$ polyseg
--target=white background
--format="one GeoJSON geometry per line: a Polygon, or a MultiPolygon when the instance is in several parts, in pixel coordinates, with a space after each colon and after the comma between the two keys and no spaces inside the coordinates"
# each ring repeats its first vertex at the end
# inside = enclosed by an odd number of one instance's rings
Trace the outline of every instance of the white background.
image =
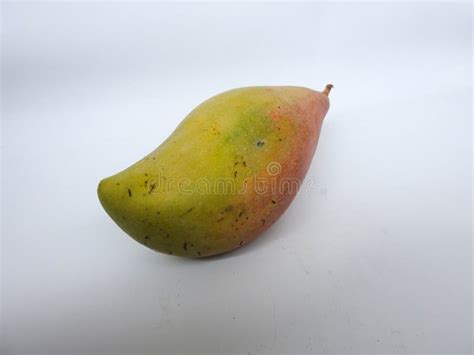
{"type": "Polygon", "coordinates": [[[3,61],[2,236],[3,252],[2,297],[3,349],[5,354],[151,354],[470,353],[472,349],[471,138],[471,9],[469,3],[367,3],[143,4],[121,3],[21,4],[3,3],[3,61]],[[257,241],[236,252],[205,260],[190,260],[153,253],[126,236],[103,211],[95,194],[100,179],[120,171],[158,146],[193,107],[214,94],[236,87],[256,85],[300,85],[321,90],[329,81],[335,85],[319,146],[308,177],[316,187],[301,193],[281,220],[257,241]]]}

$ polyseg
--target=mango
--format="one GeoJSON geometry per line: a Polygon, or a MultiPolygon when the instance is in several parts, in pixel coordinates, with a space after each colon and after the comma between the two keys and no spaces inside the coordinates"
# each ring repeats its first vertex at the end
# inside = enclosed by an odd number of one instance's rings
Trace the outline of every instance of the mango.
{"type": "Polygon", "coordinates": [[[187,116],[167,140],[154,151],[125,170],[101,181],[98,187],[98,195],[103,208],[122,230],[138,242],[156,251],[173,255],[199,258],[220,254],[248,244],[278,220],[294,199],[308,170],[317,145],[323,120],[329,108],[328,95],[333,85],[328,85],[322,93],[307,88],[286,86],[276,87],[251,87],[235,89],[218,95],[202,103],[187,116]]]}

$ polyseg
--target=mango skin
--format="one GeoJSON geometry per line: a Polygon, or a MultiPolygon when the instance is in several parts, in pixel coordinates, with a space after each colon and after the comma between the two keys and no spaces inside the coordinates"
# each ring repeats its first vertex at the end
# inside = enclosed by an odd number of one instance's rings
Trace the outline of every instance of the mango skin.
{"type": "Polygon", "coordinates": [[[106,212],[126,233],[140,243],[154,250],[173,255],[192,257],[206,257],[230,251],[250,242],[277,221],[292,202],[308,170],[316,148],[323,120],[329,108],[328,96],[304,87],[251,87],[232,90],[216,96],[204,102],[189,114],[170,137],[153,152],[124,171],[101,181],[98,187],[98,196],[106,212]]]}

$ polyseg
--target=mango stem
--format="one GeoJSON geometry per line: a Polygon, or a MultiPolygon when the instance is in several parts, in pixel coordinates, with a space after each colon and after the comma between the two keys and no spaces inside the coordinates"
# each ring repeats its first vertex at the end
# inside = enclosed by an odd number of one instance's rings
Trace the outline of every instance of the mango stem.
{"type": "Polygon", "coordinates": [[[323,92],[321,93],[327,96],[329,96],[329,94],[334,86],[332,84],[328,84],[328,86],[327,84],[323,92]]]}

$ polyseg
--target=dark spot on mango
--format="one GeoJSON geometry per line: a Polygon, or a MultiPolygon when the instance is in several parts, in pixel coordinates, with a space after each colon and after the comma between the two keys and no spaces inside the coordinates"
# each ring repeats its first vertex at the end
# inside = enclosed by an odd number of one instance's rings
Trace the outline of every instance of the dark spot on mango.
{"type": "Polygon", "coordinates": [[[262,226],[264,226],[266,222],[266,220],[264,219],[260,220],[262,221],[262,226]]]}
{"type": "Polygon", "coordinates": [[[128,193],[129,197],[132,197],[132,193],[130,189],[128,189],[128,193]]]}
{"type": "Polygon", "coordinates": [[[238,174],[238,173],[236,170],[234,173],[234,178],[236,178],[238,174]]]}
{"type": "Polygon", "coordinates": [[[156,187],[156,184],[158,183],[154,182],[150,182],[149,186],[148,187],[148,193],[151,194],[155,191],[156,187]]]}
{"type": "Polygon", "coordinates": [[[182,217],[190,213],[194,210],[194,207],[192,207],[189,209],[180,216],[182,217]]]}
{"type": "Polygon", "coordinates": [[[276,204],[276,201],[274,200],[272,200],[272,204],[276,204]]]}
{"type": "Polygon", "coordinates": [[[260,148],[263,147],[265,144],[265,142],[261,141],[258,141],[256,145],[258,145],[256,146],[260,148]]]}
{"type": "Polygon", "coordinates": [[[224,217],[223,217],[219,219],[218,218],[217,222],[221,222],[226,218],[224,217]]]}
{"type": "Polygon", "coordinates": [[[240,246],[243,245],[244,242],[241,240],[239,244],[240,246]]]}
{"type": "Polygon", "coordinates": [[[187,250],[187,245],[186,241],[183,245],[183,248],[186,252],[187,250]]]}
{"type": "Polygon", "coordinates": [[[120,186],[120,183],[116,183],[117,186],[120,186]]]}
{"type": "Polygon", "coordinates": [[[245,160],[243,163],[244,168],[245,167],[247,167],[247,164],[245,160]]]}

